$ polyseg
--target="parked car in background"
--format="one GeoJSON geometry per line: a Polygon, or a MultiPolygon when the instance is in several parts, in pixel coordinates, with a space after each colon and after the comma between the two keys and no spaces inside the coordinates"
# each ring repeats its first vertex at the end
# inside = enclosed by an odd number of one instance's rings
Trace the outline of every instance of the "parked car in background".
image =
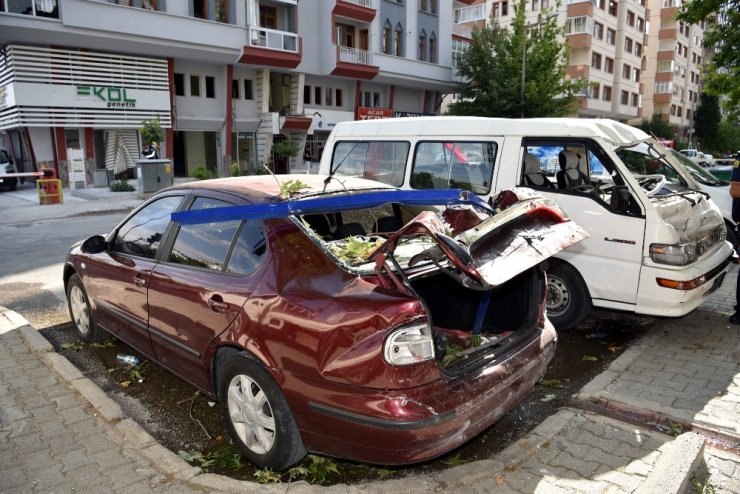
{"type": "Polygon", "coordinates": [[[733,165],[735,160],[735,156],[740,153],[738,150],[735,154],[729,153],[724,153],[720,155],[720,157],[714,160],[714,166],[724,166],[733,165]]]}
{"type": "Polygon", "coordinates": [[[680,151],[680,153],[685,156],[689,159],[698,164],[705,167],[713,165],[713,157],[695,149],[685,149],[680,151]]]}
{"type": "Polygon", "coordinates": [[[545,259],[588,236],[582,229],[531,191],[503,192],[492,206],[464,191],[402,191],[374,181],[313,175],[240,177],[194,182],[165,189],[142,204],[105,237],[98,234],[74,246],[67,257],[63,275],[71,317],[81,338],[94,341],[109,332],[218,402],[229,433],[244,457],[259,466],[282,470],[299,460],[308,450],[370,463],[405,464],[433,458],[459,446],[495,422],[525,396],[543,374],[555,350],[556,334],[545,314],[545,259]]]}
{"type": "Polygon", "coordinates": [[[17,173],[17,169],[14,163],[10,158],[6,149],[0,147],[0,188],[6,187],[12,190],[16,190],[18,182],[18,177],[3,177],[3,175],[11,173],[17,173]]]}

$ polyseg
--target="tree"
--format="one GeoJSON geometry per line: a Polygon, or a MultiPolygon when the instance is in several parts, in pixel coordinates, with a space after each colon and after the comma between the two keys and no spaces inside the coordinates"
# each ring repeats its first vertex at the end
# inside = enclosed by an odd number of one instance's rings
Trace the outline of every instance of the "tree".
{"type": "Polygon", "coordinates": [[[714,53],[704,71],[704,90],[709,94],[722,97],[722,104],[735,120],[740,117],[740,49],[740,0],[690,0],[684,4],[683,11],[678,15],[679,20],[691,23],[707,22],[707,29],[704,34],[704,47],[713,49],[714,53]]]}
{"type": "Polygon", "coordinates": [[[651,120],[643,119],[642,121],[637,127],[649,134],[651,134],[657,137],[667,139],[673,139],[674,135],[674,131],[667,120],[666,120],[658,113],[653,113],[651,120]]]}
{"type": "Polygon", "coordinates": [[[694,132],[696,136],[700,138],[705,148],[709,148],[716,149],[716,137],[722,117],[720,111],[718,98],[701,92],[700,99],[700,105],[696,111],[694,117],[694,132]]]}
{"type": "Polygon", "coordinates": [[[458,74],[463,80],[459,87],[461,100],[450,106],[449,113],[455,115],[472,115],[492,117],[551,117],[569,115],[575,110],[576,102],[575,94],[585,85],[582,81],[565,79],[569,50],[565,42],[565,27],[559,27],[551,9],[541,11],[536,24],[527,26],[525,16],[525,0],[520,0],[514,4],[514,17],[509,30],[501,27],[497,20],[492,16],[488,25],[473,32],[471,43],[464,55],[458,60],[457,68],[458,74]],[[522,101],[522,68],[525,72],[524,97],[522,101]]]}
{"type": "Polygon", "coordinates": [[[740,127],[733,122],[724,119],[720,124],[718,131],[716,140],[717,150],[723,153],[731,153],[733,154],[740,150],[740,127]]]}

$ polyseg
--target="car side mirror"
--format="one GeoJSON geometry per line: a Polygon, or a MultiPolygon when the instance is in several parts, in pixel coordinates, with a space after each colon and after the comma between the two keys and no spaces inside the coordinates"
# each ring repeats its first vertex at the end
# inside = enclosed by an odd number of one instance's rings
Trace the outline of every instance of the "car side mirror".
{"type": "Polygon", "coordinates": [[[101,235],[96,235],[89,238],[82,243],[81,248],[81,252],[88,254],[94,254],[99,253],[105,251],[106,247],[106,243],[105,238],[101,235]]]}

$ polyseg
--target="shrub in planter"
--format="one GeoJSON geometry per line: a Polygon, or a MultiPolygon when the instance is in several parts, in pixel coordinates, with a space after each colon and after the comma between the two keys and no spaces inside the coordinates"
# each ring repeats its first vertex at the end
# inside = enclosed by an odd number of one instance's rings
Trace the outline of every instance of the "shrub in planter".
{"type": "Polygon", "coordinates": [[[201,166],[194,169],[191,174],[193,177],[199,180],[205,180],[213,178],[213,173],[206,168],[201,166]]]}

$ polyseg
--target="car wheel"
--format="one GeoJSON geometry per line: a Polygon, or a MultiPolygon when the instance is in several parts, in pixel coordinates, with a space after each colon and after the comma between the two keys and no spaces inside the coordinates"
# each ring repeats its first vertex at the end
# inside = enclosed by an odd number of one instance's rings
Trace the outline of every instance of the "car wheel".
{"type": "Polygon", "coordinates": [[[591,302],[589,292],[580,274],[569,264],[551,259],[547,275],[547,297],[546,301],[547,315],[554,327],[558,330],[567,330],[581,323],[591,309],[591,302]]]}
{"type": "Polygon", "coordinates": [[[94,320],[86,291],[79,275],[73,274],[68,281],[66,293],[68,302],[69,313],[79,338],[87,342],[99,341],[102,337],[102,333],[97,327],[94,320]]]}
{"type": "Polygon", "coordinates": [[[219,395],[222,415],[233,441],[245,458],[261,468],[268,468],[278,471],[283,470],[297,462],[306,454],[294,418],[282,393],[275,382],[265,369],[254,359],[245,353],[240,353],[226,361],[220,373],[219,384],[219,395]]]}

